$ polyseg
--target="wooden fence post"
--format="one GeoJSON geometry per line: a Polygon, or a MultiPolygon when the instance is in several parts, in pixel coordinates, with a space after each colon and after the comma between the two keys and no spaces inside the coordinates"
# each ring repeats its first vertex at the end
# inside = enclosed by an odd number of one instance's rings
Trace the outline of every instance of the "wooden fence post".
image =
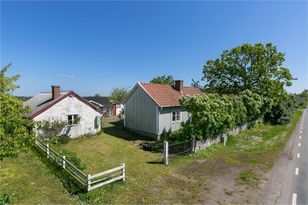
{"type": "Polygon", "coordinates": [[[90,176],[92,175],[88,174],[87,179],[87,191],[89,191],[91,187],[91,185],[90,176]]]}
{"type": "Polygon", "coordinates": [[[169,152],[168,147],[168,141],[164,141],[164,146],[163,153],[164,157],[163,155],[163,160],[165,165],[168,165],[168,160],[169,162],[168,157],[169,152]]]}
{"type": "Polygon", "coordinates": [[[123,163],[122,166],[123,166],[122,171],[123,181],[125,181],[126,174],[125,171],[125,163],[123,163]]]}
{"type": "Polygon", "coordinates": [[[192,137],[192,152],[195,153],[196,152],[195,148],[196,144],[196,139],[194,134],[192,137]]]}
{"type": "Polygon", "coordinates": [[[47,158],[49,158],[49,144],[47,144],[46,152],[47,154],[47,158]]]}
{"type": "Polygon", "coordinates": [[[63,169],[65,169],[66,162],[65,161],[66,157],[65,156],[61,157],[64,158],[62,160],[63,164],[62,162],[63,166],[63,169]]]}
{"type": "Polygon", "coordinates": [[[226,146],[228,138],[228,135],[226,134],[223,135],[224,142],[224,146],[226,146]]]}

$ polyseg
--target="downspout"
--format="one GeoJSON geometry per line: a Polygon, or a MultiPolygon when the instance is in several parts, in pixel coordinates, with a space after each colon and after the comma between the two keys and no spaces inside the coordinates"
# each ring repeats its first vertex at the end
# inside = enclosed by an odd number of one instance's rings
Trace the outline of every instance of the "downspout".
{"type": "Polygon", "coordinates": [[[123,108],[124,110],[124,127],[126,127],[126,112],[125,105],[126,105],[125,103],[123,108]]]}
{"type": "Polygon", "coordinates": [[[157,139],[160,140],[159,127],[159,108],[156,104],[156,129],[157,139]]]}

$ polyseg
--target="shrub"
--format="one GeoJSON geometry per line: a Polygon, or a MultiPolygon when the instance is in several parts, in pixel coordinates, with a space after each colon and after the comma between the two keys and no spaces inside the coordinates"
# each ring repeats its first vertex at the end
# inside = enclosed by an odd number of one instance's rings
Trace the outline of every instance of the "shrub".
{"type": "Polygon", "coordinates": [[[50,138],[55,137],[61,135],[64,128],[66,127],[67,123],[64,121],[57,120],[49,121],[46,120],[42,121],[36,122],[36,129],[40,135],[46,138],[50,138]]]}
{"type": "Polygon", "coordinates": [[[6,193],[2,194],[0,196],[0,205],[5,205],[10,203],[10,194],[6,193]]]}
{"type": "Polygon", "coordinates": [[[69,142],[70,138],[68,135],[62,135],[53,137],[49,138],[46,138],[42,136],[38,136],[39,139],[46,144],[51,144],[55,145],[66,144],[69,142]]]}
{"type": "Polygon", "coordinates": [[[69,142],[70,138],[68,135],[60,135],[62,136],[58,136],[58,144],[67,144],[69,142]]]}
{"type": "Polygon", "coordinates": [[[82,170],[86,168],[86,166],[85,165],[81,163],[81,161],[77,156],[75,153],[65,149],[55,148],[55,149],[59,154],[63,156],[63,154],[66,158],[68,160],[73,163],[76,167],[82,170]]]}
{"type": "Polygon", "coordinates": [[[246,116],[247,114],[247,121],[250,121],[258,118],[262,116],[269,110],[270,110],[272,102],[271,100],[265,97],[263,97],[248,90],[245,91],[240,94],[240,95],[243,101],[245,107],[247,111],[246,116]]]}
{"type": "Polygon", "coordinates": [[[181,105],[191,114],[191,122],[185,123],[180,131],[174,134],[179,139],[185,139],[190,138],[192,134],[196,135],[198,139],[213,137],[218,134],[223,133],[232,128],[234,128],[245,123],[246,122],[260,118],[270,109],[272,101],[248,90],[247,90],[237,95],[224,95],[210,94],[206,97],[200,96],[184,96],[180,101],[181,105]]]}
{"type": "Polygon", "coordinates": [[[273,124],[286,124],[290,122],[290,119],[293,112],[302,105],[302,103],[298,97],[294,95],[288,95],[284,97],[274,106],[272,108],[265,116],[265,119],[273,124]]]}
{"type": "MultiPolygon", "coordinates": [[[[63,132],[67,124],[65,121],[56,120],[52,121],[44,121],[46,120],[42,121],[36,122],[36,129],[39,137],[43,142],[53,144],[66,144],[69,140],[69,136],[64,133],[63,132]]],[[[68,132],[70,128],[68,127],[66,131],[67,132],[68,132]]]]}

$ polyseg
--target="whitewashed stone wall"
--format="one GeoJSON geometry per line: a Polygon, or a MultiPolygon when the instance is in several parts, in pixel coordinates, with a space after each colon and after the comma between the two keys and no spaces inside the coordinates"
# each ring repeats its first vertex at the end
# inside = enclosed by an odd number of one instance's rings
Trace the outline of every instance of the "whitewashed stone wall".
{"type": "Polygon", "coordinates": [[[73,96],[68,96],[47,110],[37,116],[32,120],[37,121],[44,121],[42,120],[51,121],[55,120],[68,121],[68,115],[77,114],[81,118],[79,124],[66,127],[61,133],[66,134],[72,138],[87,134],[95,134],[101,130],[101,122],[97,128],[95,124],[96,117],[101,117],[100,113],[96,111],[88,105],[73,96]]]}
{"type": "Polygon", "coordinates": [[[230,130],[225,133],[221,134],[220,134],[216,136],[211,139],[202,140],[198,141],[196,141],[195,150],[196,151],[200,150],[205,149],[215,143],[224,142],[224,140],[226,140],[228,136],[233,135],[238,135],[241,131],[245,130],[253,125],[254,125],[260,121],[258,120],[254,120],[249,122],[248,122],[243,125],[239,126],[236,128],[230,130]]]}

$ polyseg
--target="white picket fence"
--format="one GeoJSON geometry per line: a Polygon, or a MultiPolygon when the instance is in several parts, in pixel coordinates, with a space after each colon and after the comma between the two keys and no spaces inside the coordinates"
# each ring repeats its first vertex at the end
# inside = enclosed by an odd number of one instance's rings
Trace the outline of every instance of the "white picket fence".
{"type": "Polygon", "coordinates": [[[96,174],[92,175],[88,175],[88,185],[87,190],[89,191],[94,189],[116,181],[122,180],[125,181],[125,165],[124,163],[120,166],[106,171],[96,174]]]}
{"type": "Polygon", "coordinates": [[[37,148],[46,154],[46,157],[55,162],[60,166],[66,171],[75,179],[80,183],[86,187],[87,191],[90,191],[99,187],[121,180],[125,181],[125,163],[122,164],[118,167],[99,173],[91,175],[92,174],[87,174],[82,171],[65,158],[65,156],[61,156],[61,155],[51,148],[50,148],[48,144],[44,144],[44,143],[38,140],[36,140],[35,144],[37,148]]]}

